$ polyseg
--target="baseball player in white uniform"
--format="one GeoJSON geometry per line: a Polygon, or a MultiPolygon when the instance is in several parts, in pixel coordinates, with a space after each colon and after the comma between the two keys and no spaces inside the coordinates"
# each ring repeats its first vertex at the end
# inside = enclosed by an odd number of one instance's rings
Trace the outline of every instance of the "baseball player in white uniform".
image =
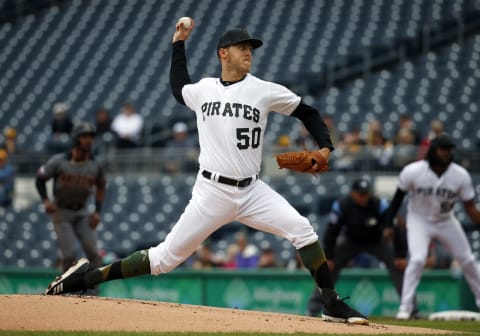
{"type": "Polygon", "coordinates": [[[196,115],[200,147],[199,170],[190,201],[180,218],[162,243],[147,250],[137,252],[119,262],[85,273],[89,262],[83,260],[48,287],[46,294],[60,294],[90,287],[104,281],[151,273],[155,275],[170,272],[190,256],[209,235],[224,225],[235,220],[254,228],[286,238],[295,246],[305,266],[311,273],[322,295],[325,305],[324,319],[356,324],[368,324],[367,318],[347,305],[334,290],[325,256],[314,230],[307,218],[303,217],[280,195],[259,179],[264,134],[268,116],[271,111],[299,118],[306,126],[327,158],[333,148],[328,131],[319,114],[315,109],[301,102],[301,98],[283,86],[257,78],[249,73],[253,56],[253,50],[264,44],[261,40],[252,38],[245,29],[232,29],[223,34],[218,42],[217,53],[222,69],[221,78],[205,78],[195,83],[190,80],[185,52],[185,43],[194,26],[193,22],[189,28],[178,22],[172,41],[173,45],[170,79],[173,94],[179,102],[190,108],[196,115]]]}
{"type": "Polygon", "coordinates": [[[480,223],[480,213],[474,203],[474,190],[469,173],[462,167],[452,161],[452,150],[455,146],[448,134],[442,134],[432,140],[424,160],[414,162],[404,167],[399,176],[398,186],[387,214],[392,218],[397,214],[405,195],[409,195],[406,221],[409,258],[407,267],[405,271],[400,306],[397,315],[397,319],[409,319],[414,318],[414,302],[415,292],[420,280],[427,257],[429,243],[434,238],[439,240],[460,264],[466,279],[476,299],[476,304],[480,309],[480,269],[476,262],[465,234],[458,220],[454,217],[453,208],[455,202],[459,201],[463,202],[465,210],[473,222],[480,223]]]}

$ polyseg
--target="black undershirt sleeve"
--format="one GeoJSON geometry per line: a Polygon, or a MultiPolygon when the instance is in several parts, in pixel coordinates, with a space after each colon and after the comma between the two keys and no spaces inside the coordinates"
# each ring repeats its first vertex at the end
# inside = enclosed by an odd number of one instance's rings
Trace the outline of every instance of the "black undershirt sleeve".
{"type": "Polygon", "coordinates": [[[393,223],[396,216],[402,204],[404,198],[406,194],[406,192],[398,188],[397,188],[389,207],[386,212],[385,219],[387,223],[393,223]]]}
{"type": "Polygon", "coordinates": [[[35,185],[39,195],[40,195],[42,201],[47,200],[48,198],[47,194],[46,181],[44,178],[37,176],[35,180],[35,185]]]}
{"type": "Polygon", "coordinates": [[[306,128],[318,144],[320,148],[329,148],[331,152],[335,149],[330,138],[329,130],[321,117],[319,112],[314,108],[308,105],[301,102],[291,115],[292,116],[300,119],[306,128]]]}
{"type": "Polygon", "coordinates": [[[185,51],[185,44],[183,40],[173,43],[172,48],[172,54],[170,74],[170,84],[172,92],[177,101],[185,106],[185,103],[182,94],[182,89],[184,85],[192,83],[191,79],[189,75],[187,67],[187,63],[185,51]]]}

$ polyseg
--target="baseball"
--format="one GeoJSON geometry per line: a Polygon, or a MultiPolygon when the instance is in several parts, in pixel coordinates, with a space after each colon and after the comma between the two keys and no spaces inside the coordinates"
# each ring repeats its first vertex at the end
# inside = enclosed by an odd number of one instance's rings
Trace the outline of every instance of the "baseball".
{"type": "Polygon", "coordinates": [[[184,23],[183,24],[183,28],[188,29],[191,27],[192,23],[192,19],[189,17],[182,17],[178,20],[178,24],[184,23]]]}

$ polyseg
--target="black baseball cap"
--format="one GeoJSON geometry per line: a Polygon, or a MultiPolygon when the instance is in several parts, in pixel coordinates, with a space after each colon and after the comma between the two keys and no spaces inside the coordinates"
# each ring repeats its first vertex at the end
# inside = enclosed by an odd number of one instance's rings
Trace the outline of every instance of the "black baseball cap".
{"type": "Polygon", "coordinates": [[[456,147],[456,145],[448,134],[444,133],[443,133],[432,139],[430,144],[432,148],[433,147],[443,147],[452,148],[456,147]]]}
{"type": "Polygon", "coordinates": [[[366,194],[371,192],[371,185],[369,181],[361,178],[362,179],[356,179],[352,184],[351,190],[362,194],[366,194]]]}
{"type": "Polygon", "coordinates": [[[243,42],[251,42],[253,49],[258,48],[263,45],[263,41],[259,39],[253,38],[251,37],[246,29],[240,28],[235,28],[225,32],[220,38],[217,46],[217,50],[221,48],[225,48],[229,46],[243,42]]]}

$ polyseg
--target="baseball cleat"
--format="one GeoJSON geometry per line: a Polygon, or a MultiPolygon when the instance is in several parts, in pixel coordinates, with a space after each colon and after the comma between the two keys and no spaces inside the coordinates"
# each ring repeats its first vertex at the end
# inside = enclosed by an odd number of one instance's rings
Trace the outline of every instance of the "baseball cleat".
{"type": "Polygon", "coordinates": [[[56,277],[54,281],[50,283],[48,287],[45,291],[45,295],[59,295],[67,293],[75,292],[87,289],[84,284],[83,278],[84,274],[88,271],[90,265],[89,261],[85,258],[81,258],[74,264],[64,273],[60,276],[56,277]]]}
{"type": "Polygon", "coordinates": [[[399,310],[395,318],[398,320],[415,320],[420,319],[420,317],[418,313],[418,310],[414,310],[414,311],[410,313],[410,312],[399,310]]]}
{"type": "Polygon", "coordinates": [[[350,307],[343,301],[346,299],[340,299],[337,295],[337,297],[329,307],[325,307],[322,314],[322,318],[324,321],[333,322],[352,324],[359,325],[369,325],[369,319],[363,315],[350,307]]]}

